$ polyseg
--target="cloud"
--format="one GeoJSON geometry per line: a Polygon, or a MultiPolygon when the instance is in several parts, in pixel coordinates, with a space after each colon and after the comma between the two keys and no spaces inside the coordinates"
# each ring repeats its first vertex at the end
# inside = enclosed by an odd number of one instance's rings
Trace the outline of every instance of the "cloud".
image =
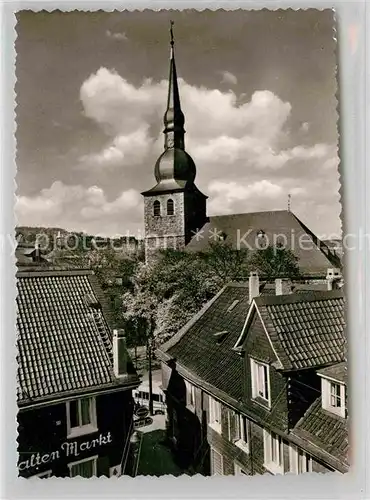
{"type": "Polygon", "coordinates": [[[119,75],[115,71],[101,68],[84,81],[80,90],[80,97],[84,110],[84,114],[103,128],[105,132],[111,136],[129,134],[142,127],[155,122],[161,106],[163,111],[163,97],[167,91],[164,84],[153,84],[151,80],[145,80],[141,86],[137,88],[119,75]]]}
{"type": "Polygon", "coordinates": [[[117,136],[102,150],[97,153],[87,155],[83,155],[80,159],[81,163],[89,168],[93,166],[106,169],[112,167],[123,166],[125,165],[133,167],[141,163],[153,146],[153,140],[149,135],[147,126],[143,126],[130,134],[117,136]]]}
{"type": "Polygon", "coordinates": [[[300,128],[301,131],[304,132],[308,132],[310,128],[310,123],[308,122],[303,122],[300,128]]]}
{"type": "Polygon", "coordinates": [[[142,200],[140,194],[134,189],[123,191],[116,199],[108,200],[103,190],[96,186],[84,187],[80,185],[68,186],[57,180],[48,188],[43,189],[38,196],[18,196],[15,205],[16,214],[20,225],[47,226],[60,226],[66,229],[104,235],[125,234],[129,231],[136,235],[141,228],[142,210],[142,200]]]}
{"type": "Polygon", "coordinates": [[[238,82],[238,80],[236,76],[232,73],[228,71],[223,71],[222,74],[222,78],[221,83],[231,84],[232,85],[236,85],[238,82]]]}
{"type": "Polygon", "coordinates": [[[233,181],[231,182],[213,181],[209,184],[208,188],[211,198],[208,207],[211,213],[215,215],[220,215],[233,212],[237,213],[250,211],[250,201],[254,202],[257,199],[263,199],[264,204],[268,207],[277,199],[281,196],[282,188],[278,185],[264,179],[251,184],[241,184],[233,181]]]}
{"type": "Polygon", "coordinates": [[[109,38],[120,41],[125,41],[128,39],[126,34],[124,33],[126,32],[112,32],[109,30],[106,31],[106,36],[109,38]]]}
{"type": "MultiPolygon", "coordinates": [[[[197,165],[197,186],[209,196],[209,213],[225,213],[281,209],[286,208],[288,192],[292,194],[292,208],[310,227],[316,216],[320,218],[318,225],[338,223],[337,215],[340,209],[338,192],[339,178],[337,170],[338,158],[336,145],[323,143],[311,144],[300,144],[300,134],[292,135],[290,124],[294,111],[291,105],[269,90],[256,90],[248,102],[240,103],[240,95],[231,90],[224,91],[191,85],[179,78],[182,108],[185,114],[186,148],[197,165]],[[322,219],[323,207],[333,216],[322,219]]],[[[117,230],[123,226],[132,227],[143,221],[138,191],[148,189],[155,182],[153,173],[155,160],[163,149],[163,117],[167,95],[168,82],[164,80],[158,82],[148,79],[136,86],[113,70],[100,68],[83,82],[79,93],[84,115],[103,131],[107,139],[105,146],[80,155],[79,168],[93,173],[93,181],[79,180],[71,188],[57,182],[34,198],[19,198],[18,209],[22,219],[30,223],[32,213],[36,224],[44,220],[47,224],[86,227],[95,232],[117,230]],[[109,201],[101,187],[92,197],[91,186],[83,187],[84,181],[116,189],[113,201],[109,201]],[[118,192],[120,182],[127,187],[124,193],[130,192],[131,187],[137,188],[133,197],[118,192]],[[129,200],[138,200],[135,206],[130,205],[129,200]],[[72,196],[69,206],[64,200],[72,196]],[[109,184],[109,177],[115,180],[109,184]]]]}

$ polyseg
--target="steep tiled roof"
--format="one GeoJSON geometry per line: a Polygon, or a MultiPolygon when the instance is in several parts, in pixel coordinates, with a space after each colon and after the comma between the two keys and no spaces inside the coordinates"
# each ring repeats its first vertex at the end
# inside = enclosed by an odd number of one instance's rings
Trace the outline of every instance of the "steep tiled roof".
{"type": "Polygon", "coordinates": [[[29,404],[76,391],[103,388],[119,384],[112,371],[112,353],[111,334],[105,318],[101,311],[94,311],[85,299],[87,295],[99,305],[99,289],[92,271],[66,271],[44,270],[42,271],[18,272],[17,277],[18,294],[17,298],[18,362],[18,401],[20,405],[29,404]]]}
{"type": "Polygon", "coordinates": [[[323,409],[321,403],[321,397],[318,397],[310,407],[305,414],[292,431],[292,434],[310,442],[334,457],[340,462],[348,465],[348,454],[349,450],[348,435],[348,421],[323,409]]]}
{"type": "Polygon", "coordinates": [[[275,350],[285,370],[299,369],[324,366],[343,361],[344,357],[345,340],[344,329],[344,302],[342,290],[332,291],[316,291],[280,296],[260,296],[256,298],[255,302],[275,350]]]}
{"type": "Polygon", "coordinates": [[[331,378],[340,382],[342,382],[347,383],[348,379],[348,375],[347,364],[344,362],[337,364],[324,368],[320,369],[317,373],[326,377],[331,378]]]}
{"type": "Polygon", "coordinates": [[[249,290],[247,284],[230,284],[223,289],[199,314],[168,342],[161,347],[161,351],[166,353],[171,357],[176,358],[178,362],[197,377],[221,391],[228,394],[238,401],[242,396],[242,361],[240,357],[232,348],[241,332],[249,306],[249,290]]]}
{"type": "Polygon", "coordinates": [[[202,228],[202,238],[194,236],[187,246],[187,249],[196,251],[205,250],[214,239],[215,234],[221,234],[226,235],[226,240],[235,248],[239,247],[246,248],[245,241],[251,249],[259,248],[257,234],[261,230],[265,233],[266,241],[273,244],[276,240],[293,251],[297,258],[301,273],[309,275],[326,275],[327,268],[334,267],[340,267],[340,259],[304,225],[292,212],[285,210],[272,211],[216,216],[209,217],[209,221],[202,228]],[[304,238],[305,245],[298,245],[300,238],[304,238]],[[312,241],[312,245],[306,245],[307,240],[312,241]]]}

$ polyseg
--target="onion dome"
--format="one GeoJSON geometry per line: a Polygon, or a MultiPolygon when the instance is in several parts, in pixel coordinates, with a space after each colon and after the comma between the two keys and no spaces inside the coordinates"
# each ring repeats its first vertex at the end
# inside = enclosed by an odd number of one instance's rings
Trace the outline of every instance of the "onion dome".
{"type": "Polygon", "coordinates": [[[181,109],[174,50],[173,25],[173,21],[171,21],[170,36],[170,65],[168,94],[166,111],[164,115],[164,151],[155,164],[155,177],[158,184],[149,192],[171,189],[175,189],[188,187],[194,183],[196,172],[196,168],[194,162],[190,156],[185,150],[184,139],[185,132],[184,127],[185,118],[181,109]]]}

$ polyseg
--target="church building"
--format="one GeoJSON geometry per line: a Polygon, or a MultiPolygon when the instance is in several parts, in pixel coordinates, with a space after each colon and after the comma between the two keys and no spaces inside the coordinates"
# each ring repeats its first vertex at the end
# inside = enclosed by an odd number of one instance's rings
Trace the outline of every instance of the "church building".
{"type": "Polygon", "coordinates": [[[145,251],[145,261],[150,264],[158,250],[170,248],[194,251],[204,251],[212,242],[223,241],[237,249],[245,248],[252,250],[269,246],[282,246],[293,251],[297,258],[302,274],[309,276],[325,277],[327,269],[341,267],[340,258],[333,249],[314,235],[290,210],[279,210],[215,216],[207,216],[206,202],[207,198],[195,185],[196,169],[194,161],[185,150],[184,129],[185,118],[181,108],[175,59],[173,31],[171,25],[170,54],[170,64],[167,106],[164,116],[164,151],[156,162],[154,170],[156,185],[142,194],[144,198],[145,251]]]}

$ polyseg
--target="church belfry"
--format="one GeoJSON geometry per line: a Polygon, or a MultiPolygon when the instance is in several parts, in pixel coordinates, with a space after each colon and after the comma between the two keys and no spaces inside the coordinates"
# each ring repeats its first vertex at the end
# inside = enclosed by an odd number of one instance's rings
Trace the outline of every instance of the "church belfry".
{"type": "Polygon", "coordinates": [[[167,106],[164,116],[164,151],[156,162],[154,170],[156,185],[149,190],[142,193],[144,197],[145,249],[145,258],[147,263],[153,259],[158,250],[168,248],[183,249],[194,235],[206,222],[206,201],[207,197],[200,192],[195,185],[196,167],[191,157],[186,153],[184,137],[185,133],[184,125],[185,121],[184,115],[181,109],[174,50],[173,22],[171,20],[170,35],[170,64],[167,106]]]}

